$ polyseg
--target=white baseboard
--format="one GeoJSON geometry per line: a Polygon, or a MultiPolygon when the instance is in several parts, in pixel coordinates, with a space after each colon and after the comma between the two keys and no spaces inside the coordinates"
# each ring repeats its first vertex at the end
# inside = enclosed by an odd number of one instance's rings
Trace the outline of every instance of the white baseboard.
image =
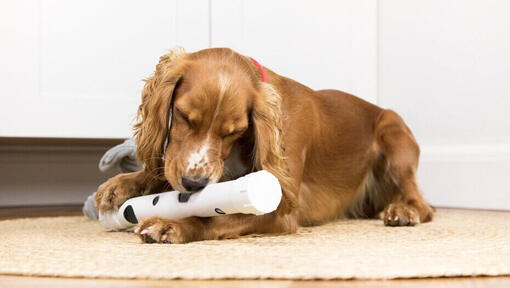
{"type": "Polygon", "coordinates": [[[479,208],[505,210],[510,210],[510,189],[508,183],[510,175],[510,145],[492,145],[490,146],[450,146],[446,147],[430,146],[422,147],[421,161],[418,173],[418,180],[427,200],[435,206],[444,207],[479,208]]]}

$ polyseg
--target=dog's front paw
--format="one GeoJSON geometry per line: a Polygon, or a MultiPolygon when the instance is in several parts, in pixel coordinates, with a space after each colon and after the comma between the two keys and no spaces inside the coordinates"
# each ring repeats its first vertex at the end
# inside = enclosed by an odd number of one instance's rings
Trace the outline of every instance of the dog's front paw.
{"type": "Polygon", "coordinates": [[[419,215],[417,211],[413,206],[402,203],[392,203],[384,210],[381,216],[386,226],[413,226],[420,223],[420,219],[419,215]]]}
{"type": "Polygon", "coordinates": [[[116,210],[128,199],[142,194],[143,187],[140,187],[140,184],[134,179],[130,172],[125,174],[120,174],[116,176],[111,178],[107,181],[98,187],[98,189],[94,199],[97,209],[102,213],[111,211],[116,210]]]}
{"type": "Polygon", "coordinates": [[[163,219],[158,217],[152,217],[141,221],[141,222],[135,230],[135,232],[141,239],[145,243],[172,243],[174,244],[185,243],[198,240],[200,232],[195,225],[193,225],[191,221],[181,220],[174,221],[174,220],[163,219]]]}

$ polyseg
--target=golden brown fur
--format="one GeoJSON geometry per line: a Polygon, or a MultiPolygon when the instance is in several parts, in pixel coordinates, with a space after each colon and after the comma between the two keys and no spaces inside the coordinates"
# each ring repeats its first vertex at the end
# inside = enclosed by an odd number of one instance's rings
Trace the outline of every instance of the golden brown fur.
{"type": "Polygon", "coordinates": [[[255,170],[265,169],[274,174],[282,184],[283,200],[275,212],[260,216],[238,214],[207,218],[192,217],[176,221],[152,218],[141,222],[136,231],[144,242],[182,243],[199,240],[232,238],[250,234],[270,234],[293,233],[299,225],[315,225],[344,217],[381,217],[388,226],[412,225],[432,220],[432,209],[424,200],[415,180],[420,149],[410,130],[395,112],[383,109],[346,93],[334,90],[316,91],[264,68],[268,76],[268,83],[262,82],[261,72],[248,58],[229,49],[208,49],[188,54],[181,49],[176,49],[161,57],[155,73],[146,82],[139,111],[139,121],[135,126],[139,157],[146,165],[145,170],[116,176],[99,187],[95,201],[101,211],[116,209],[128,198],[144,194],[163,192],[171,188],[190,194],[194,188],[188,185],[189,180],[212,183],[237,177],[255,170]],[[170,116],[172,121],[170,129],[167,124],[170,116]],[[167,136],[170,142],[164,147],[167,136]]]}

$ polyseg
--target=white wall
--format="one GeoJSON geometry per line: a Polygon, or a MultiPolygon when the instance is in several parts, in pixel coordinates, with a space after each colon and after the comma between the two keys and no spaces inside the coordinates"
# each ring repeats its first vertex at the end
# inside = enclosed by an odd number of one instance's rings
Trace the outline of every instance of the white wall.
{"type": "Polygon", "coordinates": [[[267,67],[316,89],[335,88],[349,92],[400,113],[415,133],[423,151],[419,174],[420,182],[427,197],[434,205],[447,206],[510,209],[510,196],[505,179],[510,170],[510,117],[505,117],[510,106],[510,16],[510,2],[505,0],[328,0],[308,1],[192,0],[113,1],[3,0],[0,4],[0,124],[0,136],[94,138],[122,138],[131,136],[131,126],[142,85],[141,79],[152,73],[158,58],[167,49],[179,44],[192,51],[208,47],[227,46],[253,57],[267,67]]]}

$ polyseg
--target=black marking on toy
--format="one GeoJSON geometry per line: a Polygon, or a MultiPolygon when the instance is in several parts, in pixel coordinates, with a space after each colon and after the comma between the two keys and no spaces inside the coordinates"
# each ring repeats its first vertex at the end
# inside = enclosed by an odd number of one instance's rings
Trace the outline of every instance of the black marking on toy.
{"type": "Polygon", "coordinates": [[[144,235],[144,240],[145,238],[146,243],[153,244],[151,243],[156,243],[156,242],[153,238],[148,235],[144,235]]]}
{"type": "Polygon", "coordinates": [[[138,222],[138,221],[135,214],[132,206],[130,205],[128,205],[125,209],[123,213],[124,218],[129,222],[133,224],[137,224],[138,222]]]}
{"type": "Polygon", "coordinates": [[[178,197],[178,201],[181,203],[185,203],[188,202],[189,199],[191,195],[190,193],[179,193],[178,197]]]}
{"type": "Polygon", "coordinates": [[[158,202],[159,200],[159,196],[156,196],[153,200],[152,203],[154,207],[158,202]]]}
{"type": "Polygon", "coordinates": [[[226,214],[224,211],[219,208],[215,208],[215,212],[222,215],[226,214]]]}

